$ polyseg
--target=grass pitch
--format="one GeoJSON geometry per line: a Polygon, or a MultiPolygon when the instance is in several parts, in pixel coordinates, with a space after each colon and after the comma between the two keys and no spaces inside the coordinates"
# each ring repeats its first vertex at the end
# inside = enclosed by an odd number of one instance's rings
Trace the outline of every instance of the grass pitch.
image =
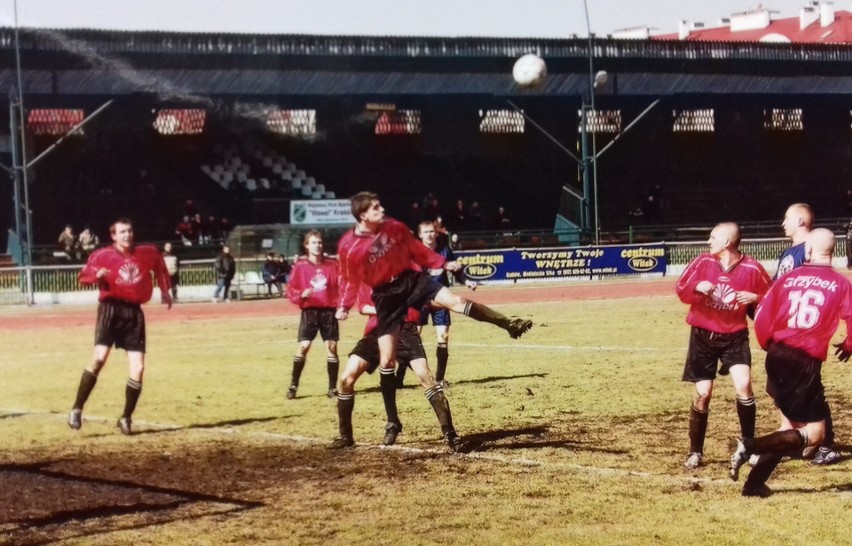
{"type": "MultiPolygon", "coordinates": [[[[502,312],[533,318],[535,327],[518,341],[496,328],[455,316],[450,339],[449,396],[456,428],[478,447],[470,456],[446,453],[434,415],[419,386],[398,393],[404,431],[394,449],[379,448],[384,422],[377,376],[361,377],[355,408],[356,449],[336,453],[325,448],[337,431],[336,404],[326,397],[325,357],[319,344],[311,350],[297,400],[285,401],[299,317],[281,300],[253,303],[251,307],[194,305],[217,311],[182,318],[148,306],[149,355],[143,393],[134,419],[138,435],[123,438],[114,426],[122,409],[127,370],[124,352],[113,353],[85,410],[83,430],[71,432],[64,420],[91,349],[95,310],[3,310],[35,325],[0,330],[0,431],[0,544],[646,544],[835,544],[849,541],[844,522],[852,503],[852,461],[817,469],[800,460],[784,461],[769,482],[776,494],[767,499],[746,499],[727,477],[728,442],[738,431],[733,392],[726,378],[716,383],[703,469],[687,474],[680,468],[688,450],[687,421],[692,387],[679,381],[687,342],[686,309],[669,290],[671,281],[653,281],[666,295],[500,304],[502,312]]],[[[823,372],[843,452],[852,433],[852,420],[845,397],[852,384],[845,364],[827,363],[823,372]]],[[[776,428],[778,419],[764,390],[763,353],[753,344],[755,388],[758,396],[758,433],[776,428]]],[[[359,317],[342,324],[341,360],[359,337],[364,322],[359,317]]],[[[427,326],[423,337],[430,358],[434,353],[434,331],[427,326]]],[[[489,302],[489,289],[483,287],[474,299],[489,302]]]]}

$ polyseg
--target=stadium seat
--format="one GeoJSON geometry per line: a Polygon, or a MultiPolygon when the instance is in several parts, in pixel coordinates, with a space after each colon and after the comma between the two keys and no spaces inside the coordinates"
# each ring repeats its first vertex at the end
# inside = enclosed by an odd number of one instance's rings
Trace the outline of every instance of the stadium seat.
{"type": "Polygon", "coordinates": [[[324,184],[316,184],[315,187],[315,191],[317,191],[324,194],[326,193],[326,189],[324,184]]]}
{"type": "Polygon", "coordinates": [[[287,166],[287,170],[292,173],[295,174],[297,171],[297,166],[293,163],[288,163],[287,166]]]}
{"type": "Polygon", "coordinates": [[[226,172],[221,174],[221,181],[226,184],[228,184],[233,181],[235,175],[231,172],[226,172]]]}
{"type": "Polygon", "coordinates": [[[223,165],[219,164],[216,164],[214,167],[214,172],[220,173],[224,172],[224,168],[223,165]]]}
{"type": "Polygon", "coordinates": [[[301,178],[295,178],[291,180],[291,185],[294,190],[300,190],[303,186],[303,182],[301,178]]]}
{"type": "Polygon", "coordinates": [[[201,169],[204,173],[209,175],[210,174],[212,170],[211,170],[210,166],[205,164],[206,165],[201,165],[201,169]]]}
{"type": "Polygon", "coordinates": [[[329,192],[326,192],[325,197],[327,199],[335,199],[336,197],[336,196],[335,192],[331,191],[327,191],[329,192]]]}
{"type": "Polygon", "coordinates": [[[316,200],[324,198],[323,197],[323,193],[318,191],[314,191],[311,195],[311,198],[316,200]]]}
{"type": "Polygon", "coordinates": [[[249,191],[253,192],[257,190],[257,183],[255,179],[251,178],[246,181],[246,187],[249,191]]]}
{"type": "Polygon", "coordinates": [[[301,192],[304,197],[311,197],[314,192],[312,187],[306,185],[302,185],[301,192]]]}
{"type": "Polygon", "coordinates": [[[264,189],[268,190],[271,188],[270,181],[266,178],[261,178],[260,181],[260,187],[264,189]]]}
{"type": "Polygon", "coordinates": [[[306,174],[304,170],[297,170],[296,172],[296,176],[298,176],[301,178],[306,178],[306,174]]]}
{"type": "Polygon", "coordinates": [[[288,171],[284,171],[283,173],[282,171],[280,178],[283,180],[287,180],[289,181],[293,179],[292,173],[288,171]]]}
{"type": "Polygon", "coordinates": [[[254,287],[256,296],[261,296],[261,288],[266,288],[266,283],[258,273],[254,271],[249,271],[240,274],[241,276],[239,283],[241,286],[244,285],[249,288],[254,287]]]}

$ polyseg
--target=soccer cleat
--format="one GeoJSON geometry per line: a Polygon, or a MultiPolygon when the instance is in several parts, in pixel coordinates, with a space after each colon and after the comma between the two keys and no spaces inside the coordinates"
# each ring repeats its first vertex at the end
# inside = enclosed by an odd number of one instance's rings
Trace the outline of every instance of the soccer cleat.
{"type": "Polygon", "coordinates": [[[402,430],[402,424],[400,423],[388,422],[385,427],[385,434],[382,441],[383,445],[390,446],[395,444],[397,437],[402,430]]]}
{"type": "Polygon", "coordinates": [[[744,486],[742,492],[742,496],[747,497],[754,497],[765,498],[771,495],[772,493],[771,489],[765,484],[761,484],[756,486],[744,486]]]}
{"type": "Polygon", "coordinates": [[[128,435],[129,436],[133,434],[132,429],[132,420],[128,417],[122,417],[117,420],[117,426],[124,435],[128,435]]]}
{"type": "Polygon", "coordinates": [[[342,437],[335,438],[328,447],[328,449],[344,449],[354,447],[355,445],[354,439],[350,437],[340,436],[342,437]]]}
{"type": "Polygon", "coordinates": [[[514,339],[520,338],[523,334],[532,328],[532,321],[528,320],[524,320],[519,318],[515,318],[510,321],[507,330],[510,336],[514,339]]]}
{"type": "Polygon", "coordinates": [[[68,424],[71,429],[78,430],[82,427],[82,419],[81,415],[82,411],[81,409],[73,409],[69,412],[68,419],[68,424]]]}
{"type": "Polygon", "coordinates": [[[686,460],[683,465],[684,469],[690,471],[695,470],[700,467],[703,463],[703,455],[698,452],[690,452],[686,460]]]}
{"type": "Polygon", "coordinates": [[[737,481],[739,477],[739,469],[748,461],[751,454],[741,439],[736,439],[736,444],[734,452],[731,456],[730,461],[730,477],[733,481],[737,481]]]}
{"type": "Polygon", "coordinates": [[[840,453],[829,447],[820,447],[817,453],[809,464],[819,466],[824,466],[834,464],[840,461],[841,457],[840,453]]]}
{"type": "Polygon", "coordinates": [[[470,451],[470,447],[468,443],[463,439],[457,435],[453,430],[444,434],[444,437],[448,445],[449,450],[456,453],[466,453],[470,451]]]}
{"type": "Polygon", "coordinates": [[[295,386],[290,386],[286,394],[286,398],[291,400],[296,398],[297,387],[295,386]]]}
{"type": "Polygon", "coordinates": [[[328,398],[333,399],[337,398],[338,394],[337,388],[333,388],[328,390],[327,395],[328,398]]]}

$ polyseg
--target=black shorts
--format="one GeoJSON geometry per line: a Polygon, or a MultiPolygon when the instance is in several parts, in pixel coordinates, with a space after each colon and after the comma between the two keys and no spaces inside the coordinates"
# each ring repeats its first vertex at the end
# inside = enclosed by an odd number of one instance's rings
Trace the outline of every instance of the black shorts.
{"type": "Polygon", "coordinates": [[[108,299],[99,303],[97,314],[95,334],[95,345],[114,346],[127,351],[146,352],[146,338],[145,319],[140,305],[113,299],[108,299]]]}
{"type": "MultiPolygon", "coordinates": [[[[415,325],[407,322],[401,328],[397,349],[397,361],[400,366],[407,366],[410,362],[420,359],[426,359],[426,353],[420,336],[415,325]]],[[[377,333],[375,328],[362,338],[350,353],[359,357],[368,362],[367,373],[373,373],[379,364],[380,356],[377,333]]]]}
{"type": "Polygon", "coordinates": [[[330,340],[335,341],[339,341],[339,324],[335,316],[336,308],[307,308],[302,310],[298,336],[298,341],[313,341],[318,331],[324,341],[330,340]]]}
{"type": "Polygon", "coordinates": [[[433,300],[435,295],[444,287],[425,272],[416,272],[408,269],[391,282],[374,288],[373,299],[376,305],[376,313],[378,321],[377,332],[379,336],[387,334],[402,323],[407,314],[409,307],[420,309],[427,303],[433,300]]]}
{"type": "Polygon", "coordinates": [[[731,366],[743,364],[751,367],[751,355],[747,328],[738,332],[727,334],[721,334],[693,326],[691,330],[688,351],[682,379],[684,381],[694,382],[716,379],[718,361],[722,364],[718,371],[720,375],[727,375],[731,366]]]}
{"type": "Polygon", "coordinates": [[[767,391],[785,417],[792,421],[807,423],[818,422],[827,418],[824,387],[821,381],[821,370],[822,362],[804,351],[779,343],[774,343],[768,348],[765,365],[767,376],[767,391]]]}

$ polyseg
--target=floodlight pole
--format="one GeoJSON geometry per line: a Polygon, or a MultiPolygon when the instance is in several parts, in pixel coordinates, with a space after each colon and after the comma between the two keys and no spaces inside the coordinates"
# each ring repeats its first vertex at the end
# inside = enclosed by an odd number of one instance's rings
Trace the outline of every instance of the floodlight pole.
{"type": "MultiPolygon", "coordinates": [[[[584,185],[585,207],[591,213],[589,199],[594,199],[594,238],[596,246],[600,244],[600,228],[598,198],[597,163],[596,142],[596,133],[592,131],[592,145],[591,158],[588,153],[588,130],[587,125],[588,115],[584,106],[584,114],[581,120],[583,132],[584,185]],[[591,185],[589,181],[589,168],[593,169],[591,185]]],[[[595,113],[595,77],[593,64],[594,52],[594,36],[591,30],[588,5],[588,0],[583,0],[588,39],[588,62],[589,66],[587,95],[590,111],[595,113]]]]}

